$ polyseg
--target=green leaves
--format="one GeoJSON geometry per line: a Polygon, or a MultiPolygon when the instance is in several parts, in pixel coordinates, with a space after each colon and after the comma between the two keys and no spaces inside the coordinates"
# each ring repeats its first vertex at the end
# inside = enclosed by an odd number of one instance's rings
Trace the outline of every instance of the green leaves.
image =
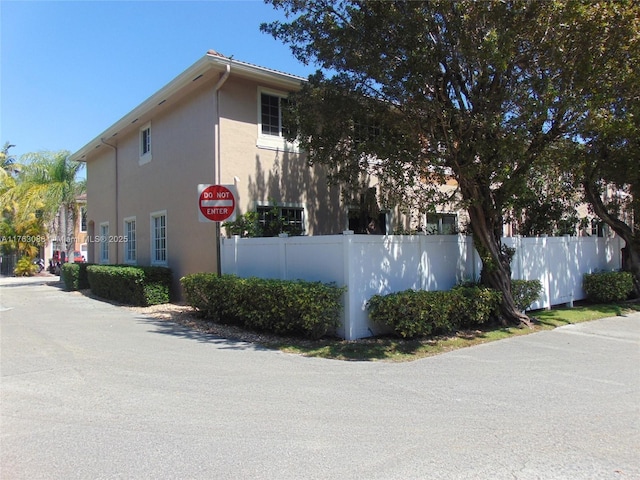
{"type": "MultiPolygon", "coordinates": [[[[127,304],[139,306],[146,306],[166,303],[170,302],[171,270],[165,267],[150,267],[115,265],[111,266],[103,265],[89,265],[85,267],[80,266],[78,270],[78,284],[80,280],[80,271],[86,267],[87,277],[92,293],[101,297],[127,304]]],[[[70,285],[74,286],[75,271],[68,270],[67,274],[71,280],[70,285]]]]}
{"type": "Polygon", "coordinates": [[[628,272],[599,272],[597,273],[584,275],[583,282],[583,287],[588,299],[596,303],[604,303],[617,302],[626,300],[633,290],[633,276],[628,272]]]}
{"type": "Polygon", "coordinates": [[[521,311],[528,310],[532,303],[538,300],[542,292],[542,285],[539,280],[512,280],[511,287],[516,305],[521,311]]]}
{"type": "MultiPolygon", "coordinates": [[[[15,162],[8,163],[8,168],[13,169],[13,175],[3,175],[0,179],[0,203],[3,208],[0,229],[6,238],[11,233],[19,237],[46,237],[52,233],[58,233],[62,237],[69,238],[73,236],[73,222],[77,213],[76,196],[83,192],[85,188],[84,184],[76,182],[76,175],[82,167],[81,163],[69,161],[67,150],[57,152],[43,152],[26,154],[21,157],[21,164],[18,171],[15,162]],[[52,231],[54,221],[60,212],[60,232],[52,231]]],[[[31,251],[37,252],[38,245],[12,245],[4,244],[3,251],[17,249],[31,255],[31,251]]],[[[3,162],[8,162],[5,151],[3,162]]],[[[74,247],[69,243],[65,249],[74,247]]]]}
{"type": "Polygon", "coordinates": [[[475,328],[489,321],[491,317],[496,315],[501,299],[501,292],[475,285],[461,285],[449,291],[418,291],[410,290],[384,295],[374,295],[369,301],[367,305],[371,319],[376,323],[390,327],[395,334],[403,338],[413,338],[454,332],[460,328],[475,328]]]}
{"type": "Polygon", "coordinates": [[[341,300],[344,289],[331,284],[324,284],[320,282],[292,281],[252,278],[243,279],[230,275],[219,276],[207,273],[199,273],[185,276],[181,280],[187,303],[216,322],[238,324],[244,327],[277,334],[298,336],[315,339],[333,331],[339,325],[342,308],[341,300]]]}
{"type": "MultiPolygon", "coordinates": [[[[572,199],[553,204],[556,188],[536,188],[534,177],[553,178],[554,170],[565,164],[565,158],[554,156],[559,145],[567,143],[583,144],[583,152],[612,152],[604,158],[622,157],[622,168],[603,170],[596,178],[612,182],[614,170],[628,180],[638,172],[639,64],[639,17],[636,2],[555,1],[447,0],[389,2],[272,0],[273,6],[284,10],[291,22],[262,25],[262,29],[289,44],[299,60],[321,66],[325,74],[316,74],[295,98],[295,114],[299,138],[311,162],[327,165],[333,179],[340,182],[348,192],[360,191],[373,177],[387,195],[384,204],[427,211],[436,202],[452,201],[436,194],[438,184],[446,178],[458,181],[458,202],[467,207],[478,246],[487,252],[485,267],[506,265],[491,281],[504,292],[504,315],[519,323],[522,316],[514,310],[507,286],[510,274],[506,260],[500,253],[499,239],[506,217],[513,207],[528,209],[531,204],[540,212],[552,208],[556,218],[549,225],[529,214],[527,230],[534,233],[545,229],[561,230],[570,226],[572,199]],[[376,126],[380,134],[360,142],[356,134],[360,125],[376,126]],[[543,195],[542,201],[528,202],[543,195]]],[[[640,198],[640,188],[632,188],[633,198],[640,198]]]]}

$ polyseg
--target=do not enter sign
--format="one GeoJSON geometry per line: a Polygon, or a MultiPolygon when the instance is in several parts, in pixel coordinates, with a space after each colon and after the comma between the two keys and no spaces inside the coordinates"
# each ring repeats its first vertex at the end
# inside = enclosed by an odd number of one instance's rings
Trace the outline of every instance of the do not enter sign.
{"type": "Polygon", "coordinates": [[[199,221],[204,222],[214,221],[212,222],[233,221],[235,218],[235,211],[237,194],[233,185],[215,185],[201,184],[198,186],[199,198],[198,202],[199,212],[199,221]]]}

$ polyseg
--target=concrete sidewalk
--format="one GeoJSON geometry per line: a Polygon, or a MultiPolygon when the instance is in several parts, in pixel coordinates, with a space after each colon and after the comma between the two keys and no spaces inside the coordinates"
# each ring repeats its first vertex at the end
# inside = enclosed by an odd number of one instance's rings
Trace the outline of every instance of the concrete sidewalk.
{"type": "Polygon", "coordinates": [[[0,286],[1,380],[1,479],[125,478],[130,479],[579,479],[640,479],[640,314],[605,319],[483,345],[409,363],[345,362],[299,357],[205,335],[49,285],[0,286]]]}
{"type": "Polygon", "coordinates": [[[39,284],[46,283],[57,282],[61,281],[61,277],[57,275],[53,275],[45,271],[33,276],[26,276],[22,277],[16,276],[10,276],[0,275],[0,286],[9,286],[22,285],[39,284]]]}

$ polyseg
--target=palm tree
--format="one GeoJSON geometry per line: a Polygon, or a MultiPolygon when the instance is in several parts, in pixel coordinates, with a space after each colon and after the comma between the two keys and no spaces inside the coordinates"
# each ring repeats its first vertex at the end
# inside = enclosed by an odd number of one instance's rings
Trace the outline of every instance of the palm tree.
{"type": "Polygon", "coordinates": [[[69,152],[64,150],[57,152],[43,152],[26,154],[21,159],[23,166],[17,177],[16,185],[0,197],[6,206],[12,201],[18,204],[16,223],[22,222],[32,215],[42,220],[42,225],[49,225],[52,233],[63,240],[63,249],[66,253],[68,259],[73,247],[73,228],[77,219],[78,211],[76,197],[85,190],[86,184],[77,182],[76,177],[83,164],[69,160],[69,152]]]}
{"type": "Polygon", "coordinates": [[[9,149],[16,146],[6,141],[0,153],[0,167],[1,165],[0,174],[2,176],[10,176],[16,174],[18,171],[18,164],[15,162],[15,158],[9,154],[9,149]]]}

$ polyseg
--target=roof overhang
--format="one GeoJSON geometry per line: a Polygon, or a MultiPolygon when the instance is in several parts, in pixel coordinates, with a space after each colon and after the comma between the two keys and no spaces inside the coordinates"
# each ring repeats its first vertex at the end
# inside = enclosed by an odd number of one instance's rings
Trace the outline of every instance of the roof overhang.
{"type": "Polygon", "coordinates": [[[117,135],[133,128],[139,120],[150,117],[151,113],[170,100],[183,92],[207,75],[224,72],[229,67],[231,75],[265,82],[289,90],[298,89],[305,79],[301,77],[235,60],[210,51],[169,83],[77,151],[71,155],[71,159],[85,163],[92,152],[117,135]]]}

